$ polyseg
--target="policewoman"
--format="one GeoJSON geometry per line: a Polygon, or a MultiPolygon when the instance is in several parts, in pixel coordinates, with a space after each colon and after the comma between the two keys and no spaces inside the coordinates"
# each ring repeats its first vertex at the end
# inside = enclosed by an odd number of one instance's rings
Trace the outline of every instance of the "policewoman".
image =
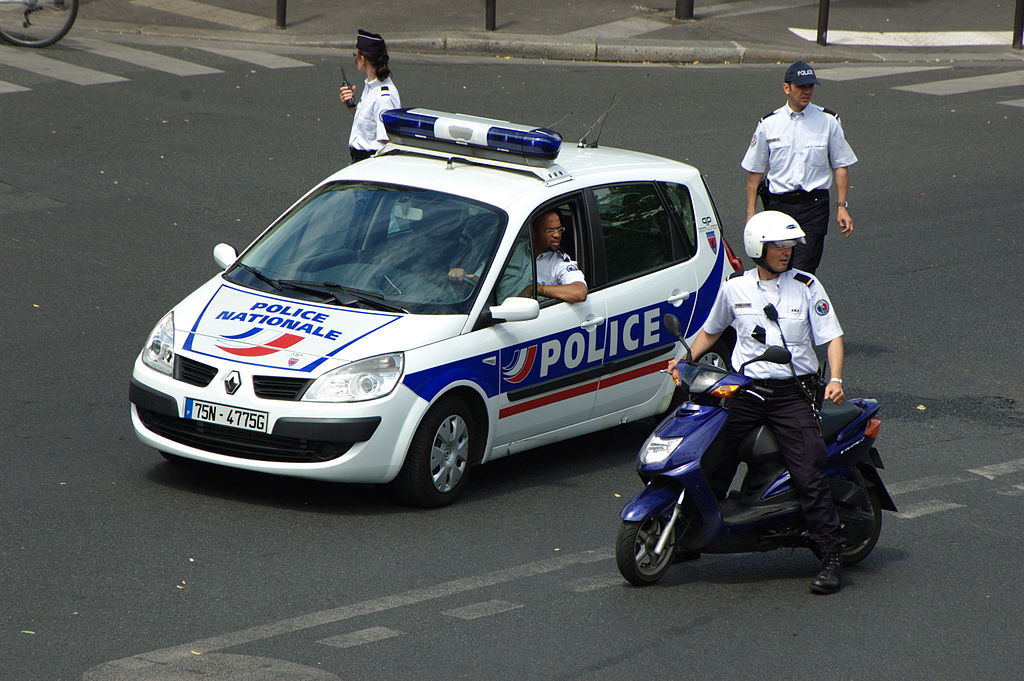
{"type": "MultiPolygon", "coordinates": [[[[826,344],[831,377],[824,389],[824,398],[839,404],[845,399],[842,382],[844,358],[843,332],[827,293],[816,278],[792,268],[793,247],[803,241],[805,235],[799,224],[785,213],[766,210],[753,216],[745,225],[744,248],[757,267],[732,275],[724,284],[710,314],[691,347],[691,357],[699,357],[711,348],[728,326],[735,327],[737,339],[731,360],[734,368],[762,354],[768,345],[785,346],[792,354],[791,366],[757,361],[745,368],[761,397],[743,393],[731,399],[722,457],[709,474],[710,485],[719,499],[724,499],[738,467],[737,444],[753,429],[765,423],[773,430],[795,488],[814,552],[822,560],[821,569],[809,588],[816,593],[833,593],[840,588],[840,555],[842,539],[837,511],[823,476],[826,450],[819,430],[814,399],[818,360],[813,346],[826,344]]],[[[675,361],[669,363],[669,370],[674,372],[675,361]]]]}
{"type": "Polygon", "coordinates": [[[830,188],[835,185],[836,221],[844,236],[849,237],[853,230],[853,221],[848,209],[849,169],[858,159],[847,142],[838,113],[810,103],[817,80],[813,67],[799,60],[787,68],[783,89],[787,97],[787,104],[761,118],[740,166],[747,171],[747,220],[755,214],[757,195],[761,196],[764,209],[782,211],[793,217],[801,226],[806,235],[806,242],[794,248],[793,265],[797,269],[813,274],[820,264],[831,211],[830,188]]]}
{"type": "Polygon", "coordinates": [[[339,98],[354,116],[349,138],[349,150],[353,163],[367,158],[381,148],[388,140],[381,116],[384,111],[401,107],[398,91],[390,77],[389,58],[385,42],[381,35],[359,29],[354,56],[358,71],[365,75],[364,89],[358,103],[355,102],[356,87],[345,83],[340,87],[339,98]]]}

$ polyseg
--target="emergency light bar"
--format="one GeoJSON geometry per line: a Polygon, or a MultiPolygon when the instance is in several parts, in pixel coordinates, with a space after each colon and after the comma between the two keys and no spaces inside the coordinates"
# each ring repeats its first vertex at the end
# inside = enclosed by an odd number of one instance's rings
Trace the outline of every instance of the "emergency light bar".
{"type": "Polygon", "coordinates": [[[529,165],[531,159],[550,161],[558,156],[562,138],[560,134],[551,130],[521,125],[498,120],[417,108],[406,108],[386,111],[381,116],[390,141],[407,146],[439,150],[450,149],[452,145],[474,149],[484,153],[474,154],[514,163],[519,162],[529,165]]]}

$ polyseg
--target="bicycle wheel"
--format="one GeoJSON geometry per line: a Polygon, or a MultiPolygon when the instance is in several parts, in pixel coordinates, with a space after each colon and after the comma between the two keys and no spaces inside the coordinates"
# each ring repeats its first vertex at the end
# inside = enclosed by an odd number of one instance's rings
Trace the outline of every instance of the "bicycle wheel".
{"type": "Polygon", "coordinates": [[[19,2],[0,2],[0,38],[14,45],[28,47],[45,47],[53,44],[62,38],[70,29],[77,15],[79,0],[23,0],[19,2]]]}

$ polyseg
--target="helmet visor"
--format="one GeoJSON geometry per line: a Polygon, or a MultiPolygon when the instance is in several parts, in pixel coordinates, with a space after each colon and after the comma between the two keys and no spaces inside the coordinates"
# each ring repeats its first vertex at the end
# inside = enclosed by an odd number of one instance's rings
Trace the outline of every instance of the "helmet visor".
{"type": "Polygon", "coordinates": [[[779,240],[773,241],[768,243],[780,249],[792,248],[801,241],[798,239],[789,239],[785,240],[779,240]]]}

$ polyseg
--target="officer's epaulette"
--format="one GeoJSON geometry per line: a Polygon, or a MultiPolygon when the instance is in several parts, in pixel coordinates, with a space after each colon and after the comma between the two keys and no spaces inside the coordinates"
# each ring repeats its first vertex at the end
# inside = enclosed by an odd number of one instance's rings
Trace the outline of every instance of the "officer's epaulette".
{"type": "Polygon", "coordinates": [[[572,262],[572,258],[567,254],[563,253],[559,251],[559,253],[561,256],[563,262],[572,262]]]}
{"type": "Polygon", "coordinates": [[[760,118],[760,121],[763,121],[776,113],[777,112],[773,110],[760,118]]]}
{"type": "Polygon", "coordinates": [[[794,280],[798,281],[808,287],[812,285],[814,281],[812,277],[804,273],[796,273],[793,277],[794,280]]]}
{"type": "Polygon", "coordinates": [[[839,114],[836,112],[827,108],[822,107],[822,111],[825,113],[833,116],[838,120],[840,119],[839,114]]]}
{"type": "Polygon", "coordinates": [[[738,271],[740,272],[733,272],[733,273],[729,275],[727,279],[730,280],[738,277],[742,277],[745,273],[742,271],[738,271]]]}

